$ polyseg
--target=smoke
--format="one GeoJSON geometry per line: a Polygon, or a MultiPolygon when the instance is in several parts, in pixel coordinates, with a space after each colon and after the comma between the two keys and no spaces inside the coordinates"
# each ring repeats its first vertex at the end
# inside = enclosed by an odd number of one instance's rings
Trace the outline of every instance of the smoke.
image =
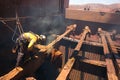
{"type": "Polygon", "coordinates": [[[33,21],[35,22],[31,22],[30,26],[31,24],[31,27],[34,27],[34,32],[38,34],[42,34],[47,36],[47,44],[51,42],[53,39],[54,41],[54,37],[51,35],[56,34],[61,34],[65,29],[65,24],[63,15],[55,15],[51,16],[47,16],[39,18],[35,20],[33,21]]]}
{"type": "Polygon", "coordinates": [[[35,33],[40,35],[41,34],[46,35],[47,39],[47,44],[50,43],[53,39],[54,41],[54,37],[51,35],[56,34],[57,35],[58,34],[62,34],[65,30],[66,27],[65,22],[63,15],[51,15],[53,16],[48,16],[37,18],[33,20],[26,23],[25,24],[24,26],[26,27],[26,31],[31,31],[35,33]]]}
{"type": "MultiPolygon", "coordinates": [[[[26,27],[30,27],[28,28],[25,30],[29,31],[30,30],[31,31],[35,32],[34,33],[46,35],[47,39],[47,43],[50,43],[53,39],[54,41],[54,37],[52,37],[52,34],[60,34],[64,32],[65,30],[66,25],[65,24],[64,15],[60,10],[60,8],[59,1],[55,0],[56,1],[50,1],[49,3],[46,1],[42,1],[41,4],[38,0],[38,3],[32,2],[32,1],[30,2],[29,0],[29,4],[32,4],[30,5],[26,5],[22,6],[22,5],[18,8],[20,8],[19,10],[21,11],[19,11],[21,15],[27,16],[31,16],[36,17],[28,21],[26,21],[27,23],[26,22],[24,26],[26,27]],[[28,30],[27,29],[30,29],[28,30]]],[[[26,3],[23,0],[22,4],[26,4],[28,3],[26,3]]]]}
{"type": "Polygon", "coordinates": [[[113,26],[108,26],[110,27],[106,29],[107,31],[111,32],[115,33],[114,32],[118,34],[120,34],[120,25],[111,25],[113,26]]]}

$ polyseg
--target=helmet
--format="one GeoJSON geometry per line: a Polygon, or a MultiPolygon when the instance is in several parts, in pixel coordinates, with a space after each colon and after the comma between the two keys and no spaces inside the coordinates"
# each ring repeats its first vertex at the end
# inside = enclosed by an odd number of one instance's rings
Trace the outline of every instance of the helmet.
{"type": "Polygon", "coordinates": [[[39,37],[39,43],[43,45],[47,44],[46,43],[46,36],[44,35],[39,35],[40,39],[39,37]]]}
{"type": "Polygon", "coordinates": [[[37,43],[42,44],[42,45],[46,44],[46,36],[44,35],[37,35],[36,33],[37,39],[38,37],[37,43]]]}
{"type": "Polygon", "coordinates": [[[46,36],[44,35],[40,35],[40,39],[44,41],[46,40],[46,36]]]}

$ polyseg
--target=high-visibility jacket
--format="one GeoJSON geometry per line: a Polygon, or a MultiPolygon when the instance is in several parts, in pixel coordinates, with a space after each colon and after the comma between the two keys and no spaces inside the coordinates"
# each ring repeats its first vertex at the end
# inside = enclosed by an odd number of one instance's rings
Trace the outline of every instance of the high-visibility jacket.
{"type": "Polygon", "coordinates": [[[31,32],[26,32],[22,34],[21,34],[19,38],[20,39],[27,40],[29,42],[28,47],[29,50],[34,44],[35,43],[36,43],[38,39],[38,35],[31,32]]]}

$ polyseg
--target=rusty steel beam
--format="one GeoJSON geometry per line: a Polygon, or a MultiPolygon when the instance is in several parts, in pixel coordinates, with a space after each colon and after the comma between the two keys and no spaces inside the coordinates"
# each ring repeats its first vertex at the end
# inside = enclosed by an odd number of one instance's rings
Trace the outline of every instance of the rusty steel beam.
{"type": "Polygon", "coordinates": [[[54,45],[61,40],[61,39],[72,31],[75,30],[76,26],[76,24],[68,26],[65,32],[59,36],[49,44],[45,47],[41,47],[41,45],[39,44],[35,45],[36,48],[40,49],[40,52],[47,52],[47,53],[51,52],[51,47],[52,49],[54,45]]]}
{"type": "Polygon", "coordinates": [[[58,76],[56,80],[66,80],[66,79],[74,64],[76,59],[75,58],[76,54],[77,55],[81,48],[84,40],[87,34],[90,30],[88,26],[86,26],[79,41],[79,42],[75,48],[73,54],[70,59],[68,59],[67,63],[66,63],[61,72],[58,76]]]}
{"type": "Polygon", "coordinates": [[[103,49],[105,57],[106,66],[107,70],[107,74],[108,80],[118,80],[118,77],[117,77],[115,69],[114,64],[111,58],[113,58],[110,53],[107,42],[105,36],[106,32],[104,31],[100,28],[98,28],[98,31],[101,37],[103,46],[103,49]]]}
{"type": "Polygon", "coordinates": [[[107,31],[106,36],[109,43],[110,48],[116,61],[115,62],[116,68],[117,66],[117,72],[119,73],[117,73],[120,79],[120,58],[119,54],[117,50],[117,48],[114,44],[110,36],[110,32],[109,34],[107,31]]]}
{"type": "Polygon", "coordinates": [[[47,47],[49,48],[55,44],[59,41],[65,36],[72,31],[75,30],[76,26],[76,24],[68,26],[66,30],[63,34],[58,37],[56,38],[58,39],[56,39],[49,44],[48,45],[47,47]]]}
{"type": "MultiPolygon", "coordinates": [[[[83,44],[85,44],[93,46],[103,47],[104,46],[100,43],[87,41],[83,41],[83,44]]],[[[63,39],[73,42],[79,43],[78,42],[80,41],[77,39],[75,39],[67,37],[63,37],[63,39]]]]}
{"type": "Polygon", "coordinates": [[[116,48],[119,49],[120,49],[120,47],[115,45],[116,48]]]}
{"type": "Polygon", "coordinates": [[[88,63],[89,64],[102,67],[106,67],[106,63],[103,61],[99,61],[86,59],[80,59],[80,62],[88,63]]]}
{"type": "Polygon", "coordinates": [[[78,20],[87,21],[94,22],[105,23],[114,24],[118,24],[119,26],[120,22],[120,16],[118,14],[108,13],[105,12],[104,14],[104,11],[102,16],[101,12],[91,11],[85,11],[78,9],[76,9],[66,8],[65,18],[74,20],[78,20]]]}

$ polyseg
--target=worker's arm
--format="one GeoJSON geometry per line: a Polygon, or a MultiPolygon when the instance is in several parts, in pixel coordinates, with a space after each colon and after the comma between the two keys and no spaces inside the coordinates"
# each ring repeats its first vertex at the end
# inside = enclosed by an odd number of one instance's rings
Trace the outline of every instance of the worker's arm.
{"type": "Polygon", "coordinates": [[[34,44],[37,40],[38,39],[33,39],[29,42],[28,49],[29,51],[33,46],[34,44]]]}

